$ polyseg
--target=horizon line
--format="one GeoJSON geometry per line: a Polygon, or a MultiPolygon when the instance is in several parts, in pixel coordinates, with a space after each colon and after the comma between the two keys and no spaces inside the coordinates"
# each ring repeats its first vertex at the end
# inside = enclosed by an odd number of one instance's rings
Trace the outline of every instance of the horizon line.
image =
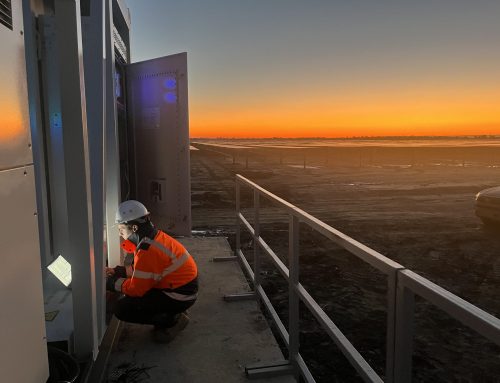
{"type": "Polygon", "coordinates": [[[309,136],[287,137],[280,136],[266,137],[239,137],[229,136],[207,137],[190,137],[190,139],[220,139],[243,140],[262,140],[266,139],[270,140],[281,139],[295,140],[302,139],[312,139],[335,140],[344,140],[367,139],[444,139],[482,139],[486,138],[495,139],[500,139],[500,135],[496,134],[483,134],[481,135],[409,135],[401,135],[373,136],[351,136],[337,137],[315,136],[309,136]]]}

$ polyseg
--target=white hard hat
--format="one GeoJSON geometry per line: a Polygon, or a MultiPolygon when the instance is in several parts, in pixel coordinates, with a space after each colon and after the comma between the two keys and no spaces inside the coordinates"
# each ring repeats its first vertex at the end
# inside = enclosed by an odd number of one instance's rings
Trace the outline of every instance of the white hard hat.
{"type": "Polygon", "coordinates": [[[124,223],[135,220],[142,217],[146,216],[150,214],[146,207],[140,202],[135,200],[128,200],[121,203],[118,208],[115,219],[116,223],[124,223]]]}

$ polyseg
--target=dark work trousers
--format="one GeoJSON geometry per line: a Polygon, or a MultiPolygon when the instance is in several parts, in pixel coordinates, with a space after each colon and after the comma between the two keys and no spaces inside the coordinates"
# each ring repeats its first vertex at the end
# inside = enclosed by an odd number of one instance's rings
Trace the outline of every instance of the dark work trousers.
{"type": "Polygon", "coordinates": [[[185,311],[194,304],[195,300],[187,301],[179,301],[171,298],[164,294],[161,290],[155,289],[151,289],[143,297],[132,297],[124,295],[115,302],[113,309],[114,314],[119,320],[133,323],[154,325],[157,327],[172,327],[176,322],[176,315],[185,311]]]}

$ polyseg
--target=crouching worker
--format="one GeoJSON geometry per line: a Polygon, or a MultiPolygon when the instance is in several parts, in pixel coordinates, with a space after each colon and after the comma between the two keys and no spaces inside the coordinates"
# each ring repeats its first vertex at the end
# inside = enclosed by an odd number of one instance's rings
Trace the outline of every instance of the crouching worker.
{"type": "Polygon", "coordinates": [[[134,254],[133,266],[128,270],[122,266],[106,269],[107,277],[106,286],[108,290],[125,294],[117,300],[113,308],[113,312],[117,318],[123,321],[154,326],[154,339],[160,342],[170,342],[190,321],[185,311],[196,302],[198,288],[197,275],[197,267],[193,258],[180,243],[162,231],[155,228],[149,217],[149,212],[143,204],[134,200],[129,200],[120,204],[116,216],[120,235],[125,241],[122,246],[130,253],[134,254]]]}

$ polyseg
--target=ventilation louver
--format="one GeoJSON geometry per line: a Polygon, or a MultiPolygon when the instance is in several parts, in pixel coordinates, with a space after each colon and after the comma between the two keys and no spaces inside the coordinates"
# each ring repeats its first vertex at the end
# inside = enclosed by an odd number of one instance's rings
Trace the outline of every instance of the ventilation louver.
{"type": "Polygon", "coordinates": [[[0,23],[4,25],[8,28],[12,30],[13,29],[12,18],[12,7],[11,0],[0,0],[0,23]]]}
{"type": "Polygon", "coordinates": [[[127,47],[122,38],[116,27],[113,27],[114,45],[122,57],[124,62],[125,62],[126,64],[128,55],[127,54],[127,47]]]}

